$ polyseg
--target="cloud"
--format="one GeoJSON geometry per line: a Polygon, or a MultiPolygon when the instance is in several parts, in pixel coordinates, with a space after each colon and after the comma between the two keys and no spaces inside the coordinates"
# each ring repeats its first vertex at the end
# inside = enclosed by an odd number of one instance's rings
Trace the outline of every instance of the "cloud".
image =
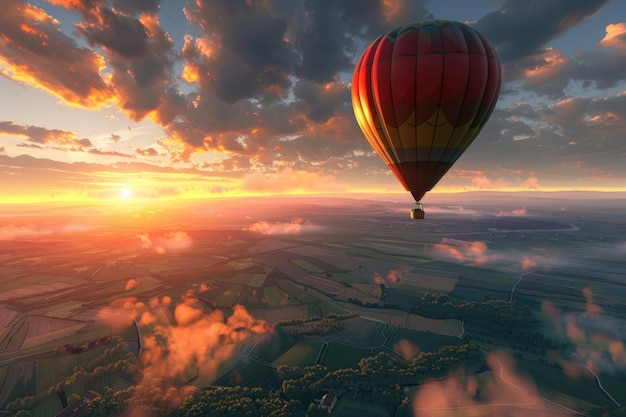
{"type": "Polygon", "coordinates": [[[606,4],[608,0],[582,0],[578,1],[564,0],[555,0],[548,2],[541,0],[531,0],[521,3],[515,0],[505,0],[498,11],[491,12],[479,20],[475,26],[482,34],[492,42],[497,49],[501,60],[506,64],[531,56],[542,53],[542,47],[549,41],[564,33],[569,29],[596,13],[606,4]]]}
{"type": "Polygon", "coordinates": [[[310,230],[314,228],[310,223],[301,218],[295,218],[287,223],[276,222],[272,223],[265,221],[259,221],[247,227],[245,227],[241,230],[250,231],[266,235],[283,235],[298,234],[305,230],[310,230]]]}
{"type": "MultiPolygon", "coordinates": [[[[148,303],[144,303],[131,296],[113,301],[110,306],[99,310],[98,317],[116,327],[135,317],[141,332],[141,342],[143,349],[140,359],[140,366],[143,377],[136,390],[137,396],[141,396],[141,391],[159,380],[161,385],[159,389],[168,394],[160,400],[175,408],[189,394],[188,390],[173,388],[187,383],[191,379],[200,374],[205,381],[215,378],[223,364],[235,356],[238,344],[254,336],[271,333],[273,329],[264,321],[253,318],[243,306],[235,305],[227,318],[221,310],[209,310],[193,296],[185,295],[176,303],[168,296],[150,299],[148,303]]],[[[140,402],[130,401],[131,407],[140,406],[140,402]]]]}
{"type": "Polygon", "coordinates": [[[54,233],[54,229],[49,227],[27,224],[20,225],[16,224],[11,224],[0,227],[0,241],[5,241],[26,240],[51,235],[54,233]]]}
{"type": "Polygon", "coordinates": [[[479,175],[481,176],[474,177],[472,180],[472,185],[476,188],[481,189],[479,190],[487,189],[491,189],[492,187],[491,181],[485,176],[483,175],[479,175]]]}
{"type": "Polygon", "coordinates": [[[538,180],[539,179],[535,176],[531,176],[527,179],[526,179],[522,185],[523,188],[534,190],[539,190],[540,188],[538,180]]]}
{"type": "Polygon", "coordinates": [[[619,23],[615,24],[610,24],[606,26],[606,34],[604,38],[600,41],[600,45],[605,48],[617,51],[621,53],[626,53],[626,23],[619,23]]]}
{"type": "Polygon", "coordinates": [[[193,244],[193,240],[186,232],[180,231],[170,232],[160,236],[152,237],[147,233],[139,234],[137,236],[140,240],[144,249],[154,249],[155,252],[159,254],[164,254],[171,251],[181,251],[189,249],[193,244]]]}
{"type": "Polygon", "coordinates": [[[104,317],[116,311],[128,313],[136,317],[142,332],[142,343],[145,348],[141,357],[143,374],[148,377],[187,381],[188,375],[195,375],[199,372],[209,378],[215,375],[220,365],[233,356],[237,344],[257,334],[272,333],[272,328],[264,321],[253,318],[243,306],[235,305],[229,317],[225,317],[221,310],[208,310],[193,296],[185,296],[173,306],[171,298],[153,298],[147,305],[130,298],[117,301],[109,308],[104,309],[100,315],[104,317]],[[173,316],[168,320],[169,311],[173,308],[173,316]]]}
{"type": "Polygon", "coordinates": [[[534,381],[517,370],[514,361],[504,354],[496,352],[490,352],[486,359],[486,365],[491,371],[482,373],[479,377],[475,374],[467,374],[462,370],[439,380],[428,381],[419,386],[412,400],[412,406],[413,414],[417,416],[438,414],[444,412],[462,410],[471,414],[473,409],[477,412],[484,412],[486,407],[495,415],[515,413],[521,415],[527,415],[524,411],[526,406],[528,415],[549,413],[553,408],[552,404],[544,404],[534,381]]]}
{"type": "Polygon", "coordinates": [[[142,284],[140,280],[133,278],[132,278],[128,280],[125,286],[125,291],[129,291],[138,287],[142,284]]]}
{"type": "Polygon", "coordinates": [[[481,265],[486,263],[499,257],[497,254],[491,254],[485,242],[481,241],[465,242],[448,239],[444,238],[444,243],[437,243],[433,248],[442,255],[449,257],[458,262],[467,262],[481,265]]]}
{"type": "Polygon", "coordinates": [[[582,294],[586,302],[586,307],[584,312],[562,310],[556,305],[548,301],[543,301],[541,305],[542,312],[551,319],[555,331],[562,336],[575,347],[575,353],[563,361],[565,371],[571,373],[573,377],[580,377],[580,368],[576,369],[577,365],[582,365],[592,372],[600,372],[610,375],[619,375],[626,372],[626,351],[622,340],[616,339],[615,326],[613,319],[602,314],[602,308],[594,302],[594,295],[591,289],[587,287],[582,289],[582,294]]]}
{"type": "MultiPolygon", "coordinates": [[[[107,148],[95,148],[89,138],[78,138],[74,133],[22,126],[22,136],[34,144],[53,144],[91,153],[71,156],[77,160],[97,157],[104,162],[132,158],[169,158],[172,166],[196,166],[200,176],[222,174],[243,179],[244,191],[279,192],[345,191],[352,181],[384,187],[395,182],[361,135],[351,110],[349,74],[364,46],[380,34],[410,19],[433,18],[426,0],[340,0],[332,2],[274,1],[252,3],[241,0],[180,3],[188,33],[166,30],[172,22],[158,19],[165,12],[158,0],[133,1],[53,0],[46,2],[72,10],[77,21],[74,32],[65,34],[64,27],[51,14],[59,10],[50,6],[50,14],[24,0],[7,0],[6,11],[0,19],[0,67],[5,77],[45,89],[71,104],[92,108],[104,105],[115,106],[134,121],[150,119],[164,129],[158,141],[164,150],[144,142],[121,149],[121,135],[111,134],[107,148]]],[[[441,183],[457,189],[538,188],[549,188],[566,181],[570,187],[598,184],[597,177],[620,187],[619,164],[607,156],[625,151],[622,139],[626,130],[625,97],[612,91],[605,100],[593,99],[624,80],[625,22],[608,24],[592,49],[569,55],[550,44],[604,7],[608,1],[531,0],[523,6],[512,0],[506,0],[474,24],[497,48],[504,66],[503,98],[480,135],[441,183]],[[455,177],[456,168],[482,172],[473,179],[455,177]]],[[[9,144],[5,152],[13,153],[16,147],[9,144]]]]}
{"type": "Polygon", "coordinates": [[[495,214],[496,217],[511,216],[524,216],[528,213],[527,212],[526,208],[523,207],[521,208],[510,210],[501,210],[495,214]]]}
{"type": "Polygon", "coordinates": [[[534,259],[527,257],[526,257],[522,260],[521,265],[521,269],[523,272],[527,272],[534,269],[537,265],[537,261],[534,259]]]}
{"type": "Polygon", "coordinates": [[[103,57],[87,47],[80,47],[75,40],[63,34],[60,28],[60,22],[49,15],[43,10],[22,0],[4,0],[3,5],[4,11],[0,17],[0,65],[3,69],[2,74],[17,81],[23,81],[34,85],[62,99],[66,102],[89,108],[100,107],[110,99],[111,91],[101,76],[100,71],[105,65],[103,57]]]}
{"type": "Polygon", "coordinates": [[[43,222],[40,224],[30,223],[13,223],[0,226],[0,241],[10,241],[33,240],[50,237],[61,234],[79,233],[90,230],[92,226],[82,223],[55,223],[57,224],[43,222]]]}
{"type": "Polygon", "coordinates": [[[385,277],[381,276],[378,272],[375,272],[373,278],[374,283],[378,284],[382,284],[391,285],[396,284],[402,281],[403,277],[403,272],[398,270],[390,270],[385,277]]]}
{"type": "Polygon", "coordinates": [[[48,129],[41,127],[29,125],[30,126],[19,125],[9,121],[0,121],[0,134],[6,134],[21,137],[25,137],[28,141],[40,144],[46,144],[51,143],[62,146],[91,147],[91,142],[87,139],[78,140],[74,132],[56,129],[48,129]]]}

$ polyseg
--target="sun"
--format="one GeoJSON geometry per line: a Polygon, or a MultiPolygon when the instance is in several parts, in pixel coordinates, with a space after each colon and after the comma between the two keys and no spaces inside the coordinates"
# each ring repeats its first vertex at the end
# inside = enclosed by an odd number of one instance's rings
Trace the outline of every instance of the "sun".
{"type": "Polygon", "coordinates": [[[133,194],[132,190],[128,188],[122,188],[120,191],[120,197],[125,200],[131,199],[133,195],[133,194]]]}

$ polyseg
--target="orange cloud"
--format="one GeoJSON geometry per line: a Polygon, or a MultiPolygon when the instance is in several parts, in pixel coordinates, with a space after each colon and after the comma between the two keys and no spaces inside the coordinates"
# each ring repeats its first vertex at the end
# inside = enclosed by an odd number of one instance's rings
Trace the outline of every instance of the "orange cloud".
{"type": "Polygon", "coordinates": [[[491,189],[492,187],[491,181],[485,176],[481,175],[476,177],[472,178],[472,185],[477,188],[482,190],[483,189],[491,189]]]}
{"type": "Polygon", "coordinates": [[[40,143],[38,144],[52,143],[63,146],[73,146],[77,148],[82,148],[83,146],[90,147],[91,143],[88,139],[78,140],[76,134],[73,132],[56,129],[49,129],[32,125],[28,126],[20,125],[7,121],[0,121],[0,134],[7,134],[25,138],[31,142],[40,143]]]}
{"type": "Polygon", "coordinates": [[[535,268],[536,268],[537,264],[535,260],[528,258],[524,258],[522,261],[521,266],[521,270],[525,272],[529,271],[535,268]]]}
{"type": "Polygon", "coordinates": [[[221,310],[207,310],[194,296],[184,296],[182,300],[172,308],[172,301],[170,297],[154,298],[146,305],[132,296],[116,300],[108,307],[101,310],[97,316],[101,319],[113,322],[124,317],[136,317],[141,331],[141,342],[144,349],[140,358],[142,365],[142,373],[148,377],[184,380],[190,375],[195,375],[199,372],[208,377],[213,376],[221,364],[233,356],[236,344],[256,334],[272,332],[272,328],[264,321],[253,318],[243,306],[236,305],[227,319],[221,310]]]}
{"type": "Polygon", "coordinates": [[[419,346],[412,342],[406,339],[402,339],[396,343],[393,348],[394,352],[399,355],[403,357],[405,360],[409,361],[415,357],[420,351],[419,346]]]}
{"type": "Polygon", "coordinates": [[[523,182],[522,187],[528,189],[537,190],[541,189],[540,188],[537,176],[531,176],[523,182]]]}
{"type": "Polygon", "coordinates": [[[387,284],[385,285],[395,284],[402,281],[403,276],[401,271],[395,270],[390,270],[385,278],[379,274],[381,273],[375,272],[373,275],[373,281],[377,284],[387,284]]]}
{"type": "Polygon", "coordinates": [[[295,218],[287,223],[270,223],[266,221],[260,221],[242,229],[245,231],[250,231],[267,235],[280,235],[297,234],[301,232],[306,223],[304,219],[300,218],[295,218]]]}
{"type": "Polygon", "coordinates": [[[506,210],[502,210],[496,213],[496,217],[511,216],[523,216],[527,214],[527,212],[526,208],[518,208],[520,209],[506,210]]]}
{"type": "Polygon", "coordinates": [[[64,35],[57,20],[48,15],[44,10],[22,1],[14,0],[5,0],[3,4],[3,12],[0,16],[0,26],[4,35],[0,38],[0,73],[13,80],[26,82],[60,98],[68,104],[91,108],[102,107],[111,97],[111,91],[99,72],[106,67],[103,57],[90,49],[78,46],[74,40],[64,35]],[[36,20],[38,25],[27,25],[23,22],[36,20]]]}
{"type": "Polygon", "coordinates": [[[626,52],[626,23],[619,23],[615,24],[610,24],[606,26],[606,34],[604,38],[600,41],[600,45],[606,48],[612,49],[616,51],[626,52]]]}
{"type": "Polygon", "coordinates": [[[440,243],[435,244],[435,250],[439,252],[444,256],[450,257],[459,262],[471,262],[480,265],[497,258],[497,255],[489,255],[487,244],[481,241],[465,242],[458,241],[452,244],[440,243]]]}
{"type": "Polygon", "coordinates": [[[192,246],[193,241],[187,233],[182,231],[177,231],[175,232],[170,232],[155,238],[151,238],[149,234],[147,233],[137,235],[141,242],[144,249],[152,248],[159,254],[163,254],[169,251],[180,251],[188,249],[192,246]]]}
{"type": "Polygon", "coordinates": [[[526,70],[525,73],[527,86],[534,86],[539,85],[562,73],[564,67],[568,66],[571,62],[570,58],[554,48],[547,48],[543,54],[543,59],[541,63],[532,68],[526,70]]]}
{"type": "Polygon", "coordinates": [[[274,330],[264,321],[254,319],[243,306],[236,305],[227,319],[221,310],[208,310],[196,299],[190,295],[185,295],[178,304],[174,306],[172,316],[172,301],[170,297],[154,298],[146,305],[132,296],[114,301],[111,306],[100,311],[98,317],[116,326],[123,322],[126,327],[135,316],[141,332],[142,353],[140,357],[142,373],[144,377],[137,388],[138,393],[146,386],[157,380],[162,381],[163,401],[174,407],[190,394],[186,389],[174,389],[175,382],[184,383],[199,375],[210,380],[216,376],[221,365],[235,356],[237,344],[257,334],[267,334],[274,330]]]}
{"type": "Polygon", "coordinates": [[[593,302],[593,293],[590,287],[585,287],[582,291],[584,297],[586,301],[586,309],[583,314],[586,316],[597,316],[602,312],[602,308],[593,302]]]}
{"type": "Polygon", "coordinates": [[[491,371],[482,374],[478,379],[476,375],[464,375],[462,371],[456,375],[452,374],[440,380],[430,381],[420,385],[412,401],[413,415],[419,416],[426,415],[454,414],[458,411],[469,414],[485,414],[487,406],[491,409],[490,414],[500,415],[509,413],[508,408],[521,412],[521,407],[532,406],[528,410],[529,414],[540,414],[551,409],[540,401],[539,394],[533,381],[517,372],[511,359],[502,354],[493,352],[488,355],[486,362],[491,371]],[[480,392],[481,399],[477,398],[480,392]]]}
{"type": "Polygon", "coordinates": [[[132,278],[128,280],[125,286],[125,291],[129,291],[138,287],[141,285],[141,281],[138,280],[134,278],[132,278]]]}

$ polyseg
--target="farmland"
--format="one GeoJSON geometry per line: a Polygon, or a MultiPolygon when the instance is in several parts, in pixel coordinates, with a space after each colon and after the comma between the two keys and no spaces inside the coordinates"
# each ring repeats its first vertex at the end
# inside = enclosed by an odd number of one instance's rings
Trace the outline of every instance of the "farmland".
{"type": "MultiPolygon", "coordinates": [[[[469,201],[462,212],[442,200],[423,222],[410,221],[399,203],[342,199],[300,199],[259,202],[253,218],[234,209],[238,203],[228,200],[213,204],[210,210],[192,205],[166,209],[162,223],[123,222],[115,231],[98,223],[86,230],[59,226],[57,234],[0,241],[0,409],[5,409],[13,399],[37,395],[61,378],[71,376],[73,366],[96,359],[106,348],[92,348],[55,359],[61,345],[88,346],[103,337],[121,336],[147,372],[193,385],[276,385],[273,373],[282,365],[304,367],[319,364],[331,370],[357,366],[360,359],[383,351],[401,358],[471,341],[489,351],[504,352],[522,364],[542,395],[578,407],[611,406],[610,397],[591,381],[581,394],[564,370],[593,365],[609,393],[621,400],[626,389],[626,351],[626,275],[626,221],[617,203],[607,205],[600,214],[581,202],[565,211],[555,211],[551,202],[537,201],[520,216],[502,214],[519,208],[520,200],[513,199],[496,208],[479,201],[469,201]],[[488,323],[465,323],[462,317],[433,318],[413,313],[410,309],[427,294],[443,294],[457,304],[495,300],[515,301],[529,308],[540,324],[535,341],[511,342],[488,323]],[[322,329],[329,317],[339,317],[329,333],[312,334],[309,328],[322,329]],[[259,233],[251,226],[262,221],[277,228],[277,233],[259,233]],[[297,217],[306,219],[298,227],[280,228],[297,217]],[[551,349],[537,345],[539,338],[550,339],[551,349]]],[[[81,219],[79,207],[74,208],[49,215],[63,226],[81,219]]],[[[102,213],[103,218],[140,219],[149,209],[137,207],[125,212],[102,213]]],[[[19,208],[0,207],[13,222],[37,223],[37,218],[20,219],[19,208]]],[[[106,384],[122,384],[114,374],[97,379],[92,388],[102,391],[106,384]]],[[[347,397],[338,410],[358,409],[358,403],[347,397]]]]}

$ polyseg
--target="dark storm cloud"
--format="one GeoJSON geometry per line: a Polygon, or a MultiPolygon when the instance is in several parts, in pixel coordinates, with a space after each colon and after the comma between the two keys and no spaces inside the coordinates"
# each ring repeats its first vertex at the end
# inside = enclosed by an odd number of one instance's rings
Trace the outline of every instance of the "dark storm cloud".
{"type": "Polygon", "coordinates": [[[300,57],[300,62],[296,69],[296,74],[304,79],[320,83],[324,83],[332,81],[336,74],[341,71],[348,70],[351,66],[351,59],[355,49],[354,40],[346,30],[347,23],[345,19],[346,11],[344,2],[332,1],[318,1],[316,2],[307,2],[306,7],[304,21],[297,37],[294,41],[300,57]]]}
{"type": "Polygon", "coordinates": [[[558,129],[573,140],[579,142],[583,140],[596,144],[602,143],[601,147],[617,148],[626,153],[626,144],[623,139],[626,135],[626,94],[621,94],[617,96],[600,99],[595,99],[587,97],[565,100],[547,108],[541,110],[543,117],[556,125],[558,129]]]}
{"type": "Polygon", "coordinates": [[[158,110],[160,106],[168,101],[166,96],[174,84],[171,74],[175,58],[172,51],[173,42],[169,36],[161,27],[156,13],[159,9],[159,0],[124,2],[114,0],[112,9],[107,1],[75,0],[69,6],[76,8],[83,15],[84,21],[76,25],[77,31],[93,46],[101,47],[108,60],[109,65],[113,72],[110,84],[115,93],[114,100],[133,119],[137,121],[158,110]]]}
{"type": "Polygon", "coordinates": [[[287,25],[285,19],[273,16],[268,7],[260,2],[248,2],[244,0],[218,0],[189,2],[185,10],[188,19],[198,25],[204,32],[203,50],[199,50],[195,44],[189,42],[183,52],[186,59],[199,67],[200,83],[203,88],[223,101],[231,103],[244,98],[260,97],[283,98],[290,83],[289,79],[293,58],[290,47],[284,37],[287,25]]]}
{"type": "Polygon", "coordinates": [[[515,0],[505,0],[499,11],[491,12],[477,22],[474,26],[493,43],[497,49],[501,61],[506,65],[533,55],[540,53],[545,44],[600,10],[610,0],[527,0],[523,1],[515,0]]]}
{"type": "Polygon", "coordinates": [[[379,0],[267,1],[222,0],[189,2],[185,10],[188,18],[202,29],[204,37],[200,43],[189,40],[182,54],[198,71],[199,81],[203,88],[221,100],[231,103],[241,99],[256,97],[267,103],[285,97],[291,84],[292,73],[305,80],[321,83],[332,82],[339,72],[351,70],[353,58],[359,53],[357,40],[369,41],[408,17],[416,20],[424,17],[427,13],[421,1],[399,1],[395,7],[385,6],[385,2],[379,0]]]}
{"type": "Polygon", "coordinates": [[[78,30],[91,44],[100,46],[125,58],[130,58],[143,57],[147,52],[147,47],[148,35],[144,26],[139,20],[113,11],[102,6],[91,13],[86,15],[88,22],[77,25],[78,30]]]}
{"type": "Polygon", "coordinates": [[[457,163],[454,169],[479,169],[503,176],[537,173],[542,180],[551,178],[565,185],[567,177],[573,182],[590,176],[607,177],[623,170],[621,160],[614,155],[626,155],[626,144],[623,139],[626,135],[626,95],[619,95],[604,99],[582,98],[564,100],[553,105],[535,108],[527,104],[519,104],[504,108],[497,108],[489,122],[473,144],[457,163]]]}
{"type": "Polygon", "coordinates": [[[572,77],[583,81],[588,86],[592,85],[598,88],[607,89],[615,86],[620,82],[626,80],[626,73],[624,65],[626,61],[626,39],[621,38],[621,44],[622,48],[612,51],[602,50],[604,51],[581,52],[576,57],[579,62],[573,72],[572,77]]]}
{"type": "Polygon", "coordinates": [[[330,82],[325,85],[321,85],[307,80],[298,80],[295,85],[293,91],[296,98],[302,102],[304,112],[311,121],[316,122],[324,122],[334,115],[337,109],[350,102],[350,90],[343,84],[339,82],[330,82]]]}
{"type": "Polygon", "coordinates": [[[322,1],[304,1],[304,16],[296,20],[300,24],[294,31],[296,38],[293,42],[300,57],[300,61],[295,73],[306,80],[322,83],[331,82],[339,71],[351,71],[355,54],[360,54],[358,40],[369,42],[389,29],[406,22],[426,18],[428,14],[423,1],[398,1],[393,7],[377,0],[324,0],[322,1]]]}
{"type": "Polygon", "coordinates": [[[113,9],[118,10],[127,15],[132,15],[138,13],[154,13],[158,12],[160,5],[160,0],[113,0],[113,9]]]}
{"type": "MultiPolygon", "coordinates": [[[[188,1],[185,11],[186,17],[201,30],[195,36],[187,35],[182,51],[185,67],[182,78],[199,90],[187,96],[173,95],[161,108],[167,107],[166,130],[170,137],[183,142],[186,150],[176,156],[186,161],[195,150],[238,153],[269,167],[276,163],[299,161],[306,164],[319,160],[321,154],[334,155],[346,151],[341,144],[334,149],[331,142],[321,151],[314,148],[312,137],[331,127],[341,126],[342,134],[349,132],[351,138],[355,137],[356,124],[351,111],[349,86],[341,78],[352,71],[352,64],[366,43],[410,16],[416,20],[428,15],[422,1],[399,1],[390,3],[379,0],[297,1],[275,0],[261,1],[227,0],[207,1],[188,1]],[[297,144],[302,148],[297,152],[292,148],[297,144]]],[[[342,142],[342,138],[334,138],[335,143],[342,142]]]]}

